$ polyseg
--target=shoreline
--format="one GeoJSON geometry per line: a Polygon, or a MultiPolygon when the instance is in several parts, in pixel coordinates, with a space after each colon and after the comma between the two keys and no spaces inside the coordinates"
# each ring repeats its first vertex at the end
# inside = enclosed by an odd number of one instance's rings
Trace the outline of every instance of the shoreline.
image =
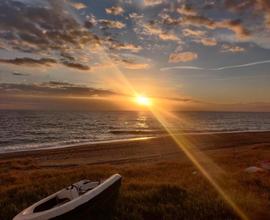
{"type": "MultiPolygon", "coordinates": [[[[87,147],[91,146],[112,144],[133,142],[146,140],[151,139],[156,139],[164,137],[170,137],[170,135],[166,133],[158,135],[154,136],[133,137],[129,138],[123,138],[97,141],[89,142],[76,143],[66,144],[49,147],[50,143],[46,143],[46,147],[39,147],[41,148],[36,147],[31,149],[31,148],[16,150],[12,151],[14,150],[0,152],[0,160],[4,155],[8,155],[24,153],[38,152],[62,149],[74,148],[78,148],[87,146],[87,147]]],[[[246,131],[232,131],[210,132],[192,132],[174,133],[174,135],[179,136],[177,135],[190,136],[194,136],[213,135],[234,134],[238,134],[265,133],[269,133],[270,135],[270,130],[263,130],[259,131],[255,130],[250,130],[246,131]]]]}
{"type": "MultiPolygon", "coordinates": [[[[137,141],[149,139],[155,138],[159,138],[157,137],[150,136],[148,137],[140,137],[121,139],[109,140],[99,141],[87,142],[75,144],[69,144],[56,146],[50,147],[36,148],[30,149],[30,148],[23,150],[14,151],[0,152],[0,156],[2,155],[9,154],[25,152],[40,151],[52,150],[59,149],[71,148],[76,147],[80,147],[93,145],[104,144],[116,143],[127,142],[137,141]]],[[[46,144],[49,145],[50,145],[50,143],[46,144]]]]}
{"type": "MultiPolygon", "coordinates": [[[[92,143],[79,144],[66,147],[62,147],[30,150],[24,151],[1,153],[0,156],[0,160],[31,158],[37,158],[42,161],[53,163],[59,160],[64,163],[90,163],[88,164],[97,163],[103,163],[120,160],[121,161],[129,161],[129,159],[135,159],[137,160],[151,158],[173,159],[180,155],[180,151],[181,151],[172,138],[168,135],[164,135],[157,137],[146,137],[129,139],[114,141],[108,141],[92,143]]],[[[263,144],[270,144],[270,131],[265,132],[248,132],[226,133],[196,134],[181,134],[179,137],[183,136],[191,141],[193,145],[197,147],[200,150],[214,150],[239,147],[244,146],[251,146],[263,144]]]]}

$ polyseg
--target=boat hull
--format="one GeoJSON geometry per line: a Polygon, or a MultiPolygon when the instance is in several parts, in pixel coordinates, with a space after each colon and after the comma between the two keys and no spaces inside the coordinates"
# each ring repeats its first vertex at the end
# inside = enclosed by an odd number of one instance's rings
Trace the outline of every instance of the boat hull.
{"type": "Polygon", "coordinates": [[[56,218],[51,218],[51,220],[74,220],[81,219],[79,220],[94,219],[107,219],[109,216],[114,207],[115,201],[117,198],[121,184],[121,179],[120,179],[115,182],[115,183],[87,202],[68,212],[60,216],[54,217],[56,218]]]}
{"type": "MultiPolygon", "coordinates": [[[[47,205],[54,201],[55,196],[62,195],[63,189],[49,196],[27,208],[17,215],[13,220],[50,220],[48,219],[57,220],[74,220],[81,219],[79,220],[88,219],[108,219],[116,200],[119,190],[121,183],[122,178],[119,174],[115,174],[91,190],[86,192],[80,196],[76,197],[72,200],[61,205],[56,207],[48,208],[47,205]]],[[[74,191],[73,186],[70,190],[74,191]]]]}

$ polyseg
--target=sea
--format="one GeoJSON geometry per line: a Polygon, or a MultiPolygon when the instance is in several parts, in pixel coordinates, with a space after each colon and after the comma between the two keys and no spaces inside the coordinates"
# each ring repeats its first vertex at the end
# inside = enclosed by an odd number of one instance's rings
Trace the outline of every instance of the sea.
{"type": "MultiPolygon", "coordinates": [[[[18,110],[0,110],[0,153],[35,150],[51,148],[58,148],[76,145],[125,140],[160,136],[166,134],[166,130],[157,118],[152,113],[143,111],[135,112],[126,111],[112,112],[79,112],[55,111],[18,110]]],[[[165,126],[175,133],[190,133],[194,134],[207,133],[242,132],[263,131],[270,131],[270,113],[226,112],[173,112],[173,119],[165,126]]]]}

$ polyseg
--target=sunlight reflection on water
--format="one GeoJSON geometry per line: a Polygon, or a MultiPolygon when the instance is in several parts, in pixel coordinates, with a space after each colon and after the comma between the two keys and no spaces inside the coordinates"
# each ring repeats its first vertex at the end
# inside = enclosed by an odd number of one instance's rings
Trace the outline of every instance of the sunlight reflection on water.
{"type": "MultiPolygon", "coordinates": [[[[31,148],[29,149],[47,146],[57,146],[69,144],[74,144],[113,140],[118,140],[137,137],[154,136],[164,134],[164,130],[150,112],[56,112],[34,111],[0,111],[0,151],[6,151],[10,149],[31,148]]],[[[176,132],[196,133],[205,132],[227,132],[250,131],[261,131],[270,130],[270,113],[228,113],[206,112],[183,112],[177,114],[177,124],[175,120],[168,121],[171,131],[176,132]]]]}

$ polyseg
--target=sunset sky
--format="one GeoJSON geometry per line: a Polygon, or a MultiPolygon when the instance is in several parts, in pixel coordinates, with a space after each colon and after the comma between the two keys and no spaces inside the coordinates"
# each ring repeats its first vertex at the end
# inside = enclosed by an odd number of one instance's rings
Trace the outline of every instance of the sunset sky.
{"type": "Polygon", "coordinates": [[[0,109],[117,110],[136,110],[144,107],[135,104],[133,96],[140,94],[150,97],[155,105],[162,105],[173,110],[254,111],[270,111],[270,0],[175,0],[90,0],[86,1],[56,0],[0,0],[0,109]]]}

